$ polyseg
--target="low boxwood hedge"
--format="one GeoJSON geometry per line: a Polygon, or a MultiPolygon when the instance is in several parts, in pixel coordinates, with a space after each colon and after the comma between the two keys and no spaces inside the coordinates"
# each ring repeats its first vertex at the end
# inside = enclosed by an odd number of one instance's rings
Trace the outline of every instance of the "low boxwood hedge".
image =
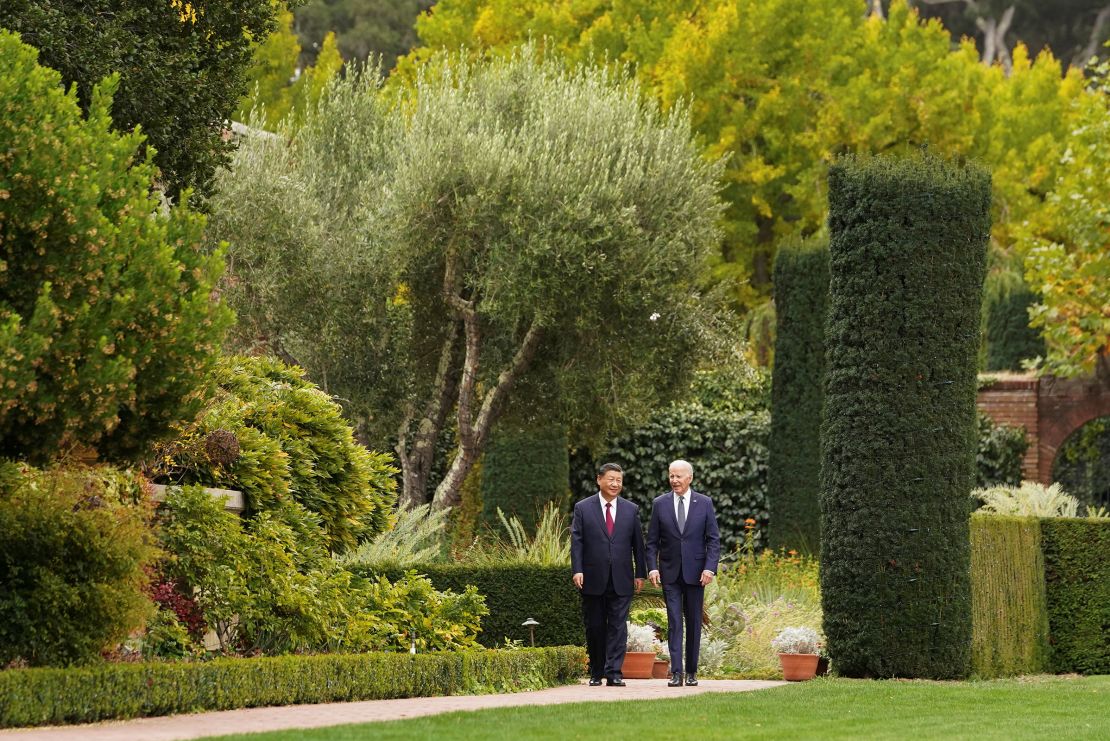
{"type": "Polygon", "coordinates": [[[109,664],[67,669],[16,669],[0,671],[0,727],[76,723],[213,710],[282,705],[446,695],[473,692],[510,691],[571,682],[582,674],[586,656],[582,648],[568,646],[506,651],[443,652],[413,655],[392,653],[296,656],[245,659],[227,658],[195,663],[157,663],[109,664]]]}
{"type": "Polygon", "coordinates": [[[482,629],[478,636],[479,642],[488,647],[502,645],[506,639],[530,641],[529,631],[521,624],[530,617],[539,622],[534,635],[537,646],[584,645],[585,641],[579,594],[572,584],[569,564],[549,566],[529,564],[473,565],[462,563],[434,563],[407,567],[366,566],[356,565],[348,567],[366,577],[384,576],[392,581],[401,577],[407,569],[413,569],[429,578],[436,590],[461,592],[468,585],[474,585],[485,598],[490,613],[482,618],[482,629]]]}

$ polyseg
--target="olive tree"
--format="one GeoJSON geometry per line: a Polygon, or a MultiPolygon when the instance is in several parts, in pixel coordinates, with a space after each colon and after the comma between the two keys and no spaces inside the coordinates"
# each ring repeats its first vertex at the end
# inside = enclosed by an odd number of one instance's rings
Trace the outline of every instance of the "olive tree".
{"type": "Polygon", "coordinates": [[[705,160],[694,143],[684,109],[660,112],[627,76],[585,66],[571,70],[526,46],[511,56],[473,61],[449,55],[423,69],[412,87],[385,100],[356,75],[336,84],[299,131],[247,141],[225,181],[214,228],[231,243],[233,299],[252,331],[304,365],[319,383],[347,400],[376,436],[388,436],[404,473],[403,502],[418,503],[427,499],[437,440],[445,428],[454,429],[457,446],[433,499],[439,508],[457,504],[460,487],[512,395],[514,416],[541,416],[565,422],[574,436],[598,435],[639,417],[687,387],[693,371],[719,335],[717,302],[698,291],[698,276],[719,240],[718,163],[705,160]]]}

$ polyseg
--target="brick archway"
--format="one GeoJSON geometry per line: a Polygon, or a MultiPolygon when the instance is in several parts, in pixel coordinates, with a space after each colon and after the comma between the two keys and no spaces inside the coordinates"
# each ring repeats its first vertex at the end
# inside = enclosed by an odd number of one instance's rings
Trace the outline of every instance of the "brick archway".
{"type": "Polygon", "coordinates": [[[1022,464],[1022,478],[1051,484],[1054,459],[1058,449],[1073,432],[1087,422],[1102,416],[1110,416],[1110,381],[1096,377],[1074,379],[1008,374],[997,376],[991,374],[992,382],[979,390],[977,407],[997,423],[1024,427],[1030,444],[1022,464]]]}

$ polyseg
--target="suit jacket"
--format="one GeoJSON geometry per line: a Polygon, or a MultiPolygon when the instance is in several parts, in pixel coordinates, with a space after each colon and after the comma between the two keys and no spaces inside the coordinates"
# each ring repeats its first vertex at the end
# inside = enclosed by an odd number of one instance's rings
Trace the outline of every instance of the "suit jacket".
{"type": "Polygon", "coordinates": [[[716,573],[720,555],[719,531],[711,498],[691,489],[687,494],[688,500],[684,531],[679,532],[671,491],[654,499],[646,544],[646,553],[649,571],[658,569],[663,583],[675,583],[698,584],[702,571],[707,570],[716,573]]]}
{"type": "Polygon", "coordinates": [[[646,578],[646,568],[643,535],[637,505],[626,499],[618,497],[612,538],[608,535],[598,493],[576,503],[571,524],[571,558],[572,574],[581,572],[584,576],[582,592],[588,595],[604,594],[611,574],[614,589],[618,595],[634,594],[633,560],[635,564],[635,578],[646,578]]]}

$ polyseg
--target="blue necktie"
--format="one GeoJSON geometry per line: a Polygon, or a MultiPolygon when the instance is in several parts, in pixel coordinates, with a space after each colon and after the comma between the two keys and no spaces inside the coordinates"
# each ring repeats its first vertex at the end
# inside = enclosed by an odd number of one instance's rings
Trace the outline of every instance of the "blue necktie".
{"type": "Polygon", "coordinates": [[[686,520],[684,508],[684,496],[678,496],[678,504],[677,521],[680,532],[684,531],[685,521],[686,520]]]}

